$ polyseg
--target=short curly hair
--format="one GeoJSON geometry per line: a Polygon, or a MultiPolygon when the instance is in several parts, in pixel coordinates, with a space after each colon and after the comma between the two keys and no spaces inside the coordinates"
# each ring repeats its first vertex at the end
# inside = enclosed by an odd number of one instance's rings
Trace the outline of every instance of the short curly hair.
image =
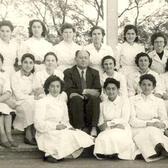
{"type": "Polygon", "coordinates": [[[116,65],[116,59],[110,55],[106,55],[108,56],[104,56],[101,61],[101,65],[103,69],[104,68],[103,65],[105,61],[105,60],[110,59],[113,61],[115,67],[116,65]]]}
{"type": "Polygon", "coordinates": [[[156,78],[151,74],[145,74],[141,76],[140,77],[139,85],[141,85],[143,80],[150,80],[153,84],[154,89],[156,86],[156,82],[157,84],[156,78]]]}
{"type": "Polygon", "coordinates": [[[11,21],[7,20],[2,20],[4,21],[0,21],[0,28],[3,26],[8,26],[12,32],[14,29],[14,27],[11,21]]]}
{"type": "Polygon", "coordinates": [[[104,83],[103,87],[105,90],[108,84],[114,84],[119,90],[120,86],[120,82],[117,80],[113,78],[107,78],[104,83]]]}
{"type": "Polygon", "coordinates": [[[63,33],[65,29],[72,29],[75,34],[76,31],[73,25],[69,23],[65,23],[61,26],[61,30],[60,28],[61,33],[63,33]]]}
{"type": "Polygon", "coordinates": [[[167,44],[167,39],[164,33],[160,32],[155,32],[157,33],[152,34],[151,39],[151,43],[154,47],[154,42],[158,37],[162,37],[164,40],[164,46],[168,45],[167,44]]]}
{"type": "Polygon", "coordinates": [[[64,83],[59,77],[55,75],[52,75],[48,77],[45,82],[43,87],[44,89],[44,91],[46,95],[49,94],[49,88],[51,83],[56,81],[60,82],[61,88],[61,93],[63,91],[64,83]]]}
{"type": "Polygon", "coordinates": [[[98,26],[93,26],[90,31],[89,34],[91,38],[92,36],[93,31],[97,29],[101,30],[103,37],[105,36],[105,31],[102,27],[98,26]]]}

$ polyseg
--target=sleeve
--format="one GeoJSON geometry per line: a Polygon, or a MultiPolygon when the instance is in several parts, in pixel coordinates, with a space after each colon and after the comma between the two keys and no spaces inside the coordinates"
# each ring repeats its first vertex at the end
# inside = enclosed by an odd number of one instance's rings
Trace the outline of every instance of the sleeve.
{"type": "Polygon", "coordinates": [[[36,100],[35,108],[35,112],[34,123],[36,130],[42,133],[47,132],[52,130],[56,130],[56,125],[59,124],[54,122],[48,121],[47,121],[46,117],[45,119],[47,111],[45,110],[47,110],[46,105],[47,104],[45,100],[45,98],[37,101],[36,100]]]}
{"type": "Polygon", "coordinates": [[[135,128],[143,127],[147,127],[146,126],[147,121],[143,120],[137,118],[136,114],[136,110],[134,104],[135,103],[134,100],[131,99],[130,102],[131,110],[130,121],[130,125],[135,128]]]}
{"type": "Polygon", "coordinates": [[[130,97],[135,95],[136,93],[136,91],[134,87],[134,79],[132,78],[133,76],[133,74],[129,74],[127,79],[127,83],[128,95],[130,97]]]}
{"type": "Polygon", "coordinates": [[[162,82],[160,77],[157,73],[153,76],[155,76],[157,82],[156,85],[155,89],[155,93],[163,94],[164,90],[163,85],[162,87],[162,82]]]}
{"type": "Polygon", "coordinates": [[[120,91],[120,96],[125,97],[129,96],[128,95],[127,84],[126,80],[124,76],[121,76],[120,85],[120,89],[119,93],[120,91]]]}
{"type": "Polygon", "coordinates": [[[64,113],[64,117],[62,122],[69,128],[73,128],[72,127],[69,122],[69,118],[67,104],[65,103],[63,103],[64,113]]]}
{"type": "Polygon", "coordinates": [[[95,75],[93,81],[93,85],[91,86],[95,87],[92,89],[98,89],[101,94],[101,88],[100,79],[99,72],[97,71],[95,71],[95,75]]]}
{"type": "Polygon", "coordinates": [[[102,126],[100,125],[104,124],[104,120],[103,111],[103,103],[100,103],[100,112],[99,117],[98,126],[102,126]]]}
{"type": "Polygon", "coordinates": [[[3,89],[3,93],[7,92],[11,92],[9,93],[13,92],[11,90],[10,84],[10,80],[8,75],[5,75],[5,81],[3,89]]]}
{"type": "Polygon", "coordinates": [[[41,80],[39,72],[38,71],[35,75],[33,82],[33,88],[34,90],[38,88],[42,88],[43,86],[41,85],[43,85],[41,80]]]}
{"type": "Polygon", "coordinates": [[[22,100],[34,97],[34,96],[26,94],[25,94],[21,91],[20,87],[21,83],[20,85],[19,80],[20,82],[19,77],[17,73],[12,77],[11,82],[11,84],[13,92],[16,98],[16,100],[22,100]]]}

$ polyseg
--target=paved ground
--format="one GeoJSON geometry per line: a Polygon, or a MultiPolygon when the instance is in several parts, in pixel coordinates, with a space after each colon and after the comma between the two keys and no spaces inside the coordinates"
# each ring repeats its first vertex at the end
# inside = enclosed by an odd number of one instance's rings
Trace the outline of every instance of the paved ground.
{"type": "Polygon", "coordinates": [[[20,160],[0,160],[0,168],[168,168],[168,159],[161,160],[156,162],[148,163],[146,163],[142,160],[130,161],[112,160],[107,160],[101,161],[97,160],[94,158],[89,159],[87,158],[79,158],[81,159],[73,160],[65,160],[56,164],[43,162],[42,160],[38,159],[34,159],[28,160],[30,159],[20,160]]]}

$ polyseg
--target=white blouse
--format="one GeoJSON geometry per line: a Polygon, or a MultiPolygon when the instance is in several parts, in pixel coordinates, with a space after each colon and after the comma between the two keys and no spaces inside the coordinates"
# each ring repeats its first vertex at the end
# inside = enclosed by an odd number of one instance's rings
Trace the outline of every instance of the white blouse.
{"type": "Polygon", "coordinates": [[[61,41],[60,43],[54,46],[54,49],[53,49],[58,58],[58,61],[59,67],[57,68],[63,71],[67,68],[68,68],[72,67],[75,63],[75,54],[77,50],[81,50],[81,46],[80,46],[77,44],[73,42],[71,43],[70,44],[64,41],[61,41]]]}
{"type": "Polygon", "coordinates": [[[111,101],[108,99],[104,101],[100,104],[100,113],[99,120],[98,124],[99,126],[108,121],[109,122],[111,122],[115,124],[127,124],[129,120],[130,112],[130,107],[129,103],[127,99],[123,99],[120,97],[118,95],[114,101],[111,101]]]}
{"type": "Polygon", "coordinates": [[[14,95],[17,101],[18,100],[23,100],[31,98],[35,97],[34,96],[29,94],[31,94],[32,93],[33,89],[33,83],[34,75],[32,74],[29,76],[22,75],[21,71],[16,72],[12,77],[11,82],[11,84],[14,95]]]}
{"type": "Polygon", "coordinates": [[[141,127],[146,127],[146,123],[149,122],[161,121],[164,122],[168,127],[168,121],[167,114],[164,102],[163,100],[157,97],[152,94],[145,96],[144,94],[141,94],[134,96],[130,98],[131,106],[131,115],[130,124],[133,125],[131,126],[136,128],[141,127]]]}
{"type": "Polygon", "coordinates": [[[59,95],[56,97],[54,97],[49,94],[50,95],[48,95],[42,99],[41,99],[36,102],[35,113],[35,120],[34,118],[35,127],[37,130],[37,131],[42,133],[47,132],[54,130],[56,130],[56,126],[59,124],[63,124],[67,126],[67,128],[73,127],[69,124],[69,122],[68,111],[66,103],[60,99],[60,95],[59,95]]]}
{"type": "Polygon", "coordinates": [[[168,51],[166,50],[164,50],[164,53],[162,59],[160,59],[160,58],[154,49],[153,51],[149,53],[149,55],[152,59],[152,62],[151,69],[160,74],[160,73],[164,73],[165,71],[166,64],[168,57],[168,51]]]}
{"type": "Polygon", "coordinates": [[[51,52],[53,49],[53,48],[52,44],[43,38],[38,39],[34,37],[32,37],[23,42],[23,44],[22,44],[20,49],[20,53],[19,56],[20,54],[19,62],[21,59],[22,55],[26,53],[30,53],[34,55],[35,59],[35,60],[39,61],[43,61],[44,60],[44,56],[47,52],[51,52]]]}

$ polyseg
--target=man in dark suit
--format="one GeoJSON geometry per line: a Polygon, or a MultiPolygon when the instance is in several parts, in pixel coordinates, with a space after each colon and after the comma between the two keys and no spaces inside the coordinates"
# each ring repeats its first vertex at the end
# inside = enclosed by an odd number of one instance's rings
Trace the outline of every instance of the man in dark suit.
{"type": "Polygon", "coordinates": [[[96,136],[97,134],[96,128],[98,121],[100,110],[100,100],[99,96],[101,91],[100,79],[98,71],[89,67],[90,59],[90,54],[88,51],[84,50],[78,50],[75,55],[75,57],[76,65],[71,68],[64,71],[65,90],[68,95],[68,104],[69,110],[70,122],[73,126],[73,127],[84,130],[84,131],[89,133],[89,131],[92,136],[96,136]]]}

